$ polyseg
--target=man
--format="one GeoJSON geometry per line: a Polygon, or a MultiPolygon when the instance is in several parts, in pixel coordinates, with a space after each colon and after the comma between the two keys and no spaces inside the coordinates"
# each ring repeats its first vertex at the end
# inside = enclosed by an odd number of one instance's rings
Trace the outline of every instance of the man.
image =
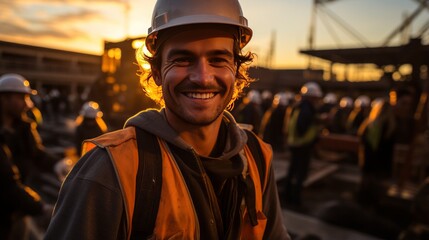
{"type": "Polygon", "coordinates": [[[19,74],[10,73],[0,76],[0,134],[4,137],[4,142],[11,151],[14,163],[18,168],[21,174],[23,182],[37,188],[36,184],[40,179],[41,173],[55,173],[60,176],[66,171],[70,168],[66,163],[65,158],[63,162],[57,157],[47,151],[44,147],[41,139],[37,130],[37,124],[26,116],[30,99],[30,95],[36,92],[29,87],[29,81],[19,74]]]}
{"type": "Polygon", "coordinates": [[[318,108],[321,104],[322,92],[319,85],[314,82],[308,82],[302,86],[300,91],[301,99],[293,108],[288,121],[288,129],[287,142],[291,155],[291,159],[287,175],[285,179],[284,190],[286,195],[284,200],[288,203],[295,205],[301,205],[301,193],[304,181],[306,180],[309,169],[314,146],[319,135],[320,129],[320,124],[317,112],[318,108]]]}
{"type": "Polygon", "coordinates": [[[242,14],[241,8],[237,0],[213,0],[209,1],[187,0],[173,1],[159,0],[155,6],[152,25],[146,40],[146,47],[152,55],[144,57],[151,63],[151,72],[144,74],[142,80],[146,93],[157,102],[164,106],[160,111],[148,110],[138,114],[127,121],[124,129],[100,136],[82,147],[84,151],[94,147],[80,159],[63,184],[53,217],[46,235],[46,239],[262,239],[290,239],[283,224],[271,162],[272,153],[269,147],[258,139],[250,132],[239,128],[232,116],[225,110],[250,82],[244,73],[242,64],[252,60],[252,54],[242,55],[241,50],[250,40],[252,32],[242,14]],[[146,183],[147,177],[158,164],[162,164],[162,176],[159,180],[156,173],[146,183]],[[247,139],[255,140],[261,155],[253,154],[247,139]],[[160,185],[160,198],[155,200],[157,189],[160,185]],[[154,145],[148,148],[151,138],[155,138],[154,145]],[[142,179],[142,191],[136,189],[142,179]],[[141,206],[142,202],[153,203],[141,206]],[[143,174],[139,169],[143,164],[143,174]],[[153,227],[144,228],[153,223],[153,227]],[[160,162],[153,163],[160,157],[160,162]]]}
{"type": "MultiPolygon", "coordinates": [[[[0,191],[2,198],[0,198],[0,203],[2,207],[0,210],[0,239],[11,239],[12,231],[14,224],[18,224],[25,215],[40,215],[45,214],[46,216],[50,216],[52,212],[52,206],[43,202],[39,195],[30,188],[21,182],[19,171],[13,162],[12,157],[8,148],[3,142],[3,136],[0,134],[0,191]]],[[[18,230],[21,234],[25,229],[22,228],[18,230]]]]}
{"type": "Polygon", "coordinates": [[[84,140],[96,137],[104,133],[108,132],[108,128],[103,118],[103,112],[101,111],[98,103],[93,101],[88,101],[83,104],[81,108],[79,116],[75,120],[76,125],[75,134],[75,139],[74,137],[75,142],[76,152],[80,154],[82,149],[81,148],[82,143],[84,140]]]}

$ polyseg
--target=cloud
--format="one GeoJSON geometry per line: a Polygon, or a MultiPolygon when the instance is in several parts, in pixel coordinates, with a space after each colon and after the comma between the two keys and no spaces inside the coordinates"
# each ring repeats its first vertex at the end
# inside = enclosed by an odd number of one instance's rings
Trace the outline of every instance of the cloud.
{"type": "MultiPolygon", "coordinates": [[[[12,6],[5,7],[4,0],[0,0],[0,11],[4,17],[0,17],[0,34],[9,36],[46,37],[60,38],[60,39],[76,37],[89,37],[89,35],[93,33],[84,30],[79,26],[83,26],[86,24],[107,22],[106,15],[90,8],[91,7],[66,6],[68,7],[63,6],[60,11],[55,10],[56,6],[49,4],[34,4],[34,0],[29,4],[22,4],[25,2],[31,2],[23,0],[14,1],[12,6]]],[[[64,2],[62,1],[36,1],[39,2],[64,2]]]]}

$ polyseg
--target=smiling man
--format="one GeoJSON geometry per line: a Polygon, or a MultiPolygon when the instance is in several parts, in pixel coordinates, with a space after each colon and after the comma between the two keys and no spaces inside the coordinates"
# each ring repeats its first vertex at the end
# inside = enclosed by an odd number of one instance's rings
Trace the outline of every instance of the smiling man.
{"type": "Polygon", "coordinates": [[[86,153],[78,162],[63,184],[53,217],[47,232],[46,239],[254,239],[290,239],[283,222],[271,163],[272,149],[249,131],[242,129],[227,110],[242,91],[252,81],[247,76],[245,66],[252,61],[252,53],[242,54],[242,49],[249,41],[252,34],[237,0],[212,0],[208,1],[190,0],[158,0],[154,10],[152,25],[146,40],[146,46],[150,53],[137,60],[151,63],[151,70],[141,75],[142,86],[148,95],[163,107],[159,110],[150,109],[140,112],[126,122],[124,129],[97,137],[86,142],[83,148],[86,153]]]}

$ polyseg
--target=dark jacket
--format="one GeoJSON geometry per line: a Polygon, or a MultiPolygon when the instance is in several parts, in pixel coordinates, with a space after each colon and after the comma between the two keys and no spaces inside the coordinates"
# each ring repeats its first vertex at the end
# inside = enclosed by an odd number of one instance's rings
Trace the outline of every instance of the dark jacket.
{"type": "Polygon", "coordinates": [[[53,166],[60,159],[45,150],[36,128],[37,124],[31,120],[21,119],[15,121],[13,127],[15,131],[9,131],[4,129],[0,129],[0,133],[4,138],[5,143],[9,148],[13,156],[13,160],[20,172],[22,177],[22,181],[26,184],[30,177],[38,176],[42,172],[53,172],[53,166]]]}
{"type": "Polygon", "coordinates": [[[28,187],[22,184],[17,167],[12,163],[6,146],[2,145],[0,147],[0,207],[0,239],[6,239],[11,229],[14,215],[37,215],[43,213],[43,206],[38,195],[28,187]]]}

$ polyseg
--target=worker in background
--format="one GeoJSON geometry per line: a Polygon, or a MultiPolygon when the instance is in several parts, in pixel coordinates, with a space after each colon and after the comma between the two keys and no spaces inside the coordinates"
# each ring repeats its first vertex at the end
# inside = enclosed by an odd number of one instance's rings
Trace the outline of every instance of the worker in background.
{"type": "Polygon", "coordinates": [[[319,112],[320,116],[327,120],[325,121],[324,125],[324,129],[328,132],[332,127],[334,117],[339,109],[338,98],[336,94],[332,92],[328,92],[323,98],[323,102],[319,110],[319,112]]]}
{"type": "Polygon", "coordinates": [[[265,112],[262,118],[259,136],[263,138],[263,140],[271,145],[274,151],[281,152],[285,151],[285,143],[284,128],[286,128],[285,121],[287,110],[290,105],[291,99],[289,94],[285,92],[281,92],[275,94],[271,107],[265,112]]]}
{"type": "Polygon", "coordinates": [[[318,84],[314,82],[308,82],[302,86],[300,92],[301,98],[293,108],[288,123],[288,131],[287,142],[291,156],[287,175],[284,182],[285,199],[286,203],[297,205],[301,205],[301,193],[303,184],[307,177],[314,148],[314,146],[318,138],[321,129],[320,120],[318,114],[318,109],[321,105],[321,101],[323,96],[322,90],[318,84]]]}
{"type": "Polygon", "coordinates": [[[233,113],[234,117],[235,117],[237,122],[241,124],[246,124],[250,126],[253,132],[257,133],[259,132],[260,124],[262,119],[262,115],[263,115],[261,106],[262,102],[261,93],[257,90],[252,89],[247,93],[246,97],[240,105],[236,109],[233,113]]]}
{"type": "Polygon", "coordinates": [[[39,127],[43,125],[43,117],[42,113],[31,98],[27,98],[27,104],[28,108],[26,113],[28,118],[32,119],[37,125],[39,127]]]}
{"type": "Polygon", "coordinates": [[[339,103],[339,106],[337,110],[333,115],[331,122],[330,120],[330,124],[328,127],[329,132],[339,134],[346,134],[346,124],[348,117],[350,114],[353,108],[353,100],[351,97],[345,96],[343,97],[342,97],[339,103]]]}
{"type": "Polygon", "coordinates": [[[103,112],[101,111],[98,102],[90,101],[83,104],[81,108],[80,113],[75,122],[76,123],[75,136],[75,147],[79,156],[81,152],[81,146],[83,141],[89,139],[96,137],[108,131],[108,127],[103,119],[103,112]]]}
{"type": "Polygon", "coordinates": [[[29,187],[22,183],[19,172],[19,170],[13,162],[12,156],[8,147],[4,143],[3,135],[0,135],[0,206],[1,204],[0,213],[0,239],[8,240],[9,239],[17,239],[17,235],[21,236],[29,233],[25,233],[26,229],[22,227],[17,227],[23,219],[23,217],[28,215],[39,216],[44,215],[48,218],[52,213],[53,205],[45,203],[37,193],[29,187]]]}
{"type": "Polygon", "coordinates": [[[416,108],[416,104],[414,95],[412,91],[408,89],[401,89],[397,91],[397,98],[396,103],[393,107],[393,109],[397,125],[395,135],[395,144],[408,145],[412,144],[416,131],[418,128],[414,118],[416,108]]]}
{"type": "Polygon", "coordinates": [[[356,135],[357,132],[359,128],[362,123],[368,116],[371,109],[370,102],[371,104],[371,100],[368,96],[364,95],[360,95],[360,96],[356,98],[354,102],[354,106],[347,119],[346,124],[346,132],[347,134],[356,135]]]}
{"type": "Polygon", "coordinates": [[[37,129],[37,124],[26,116],[30,94],[36,94],[30,87],[29,81],[22,76],[14,73],[5,74],[0,77],[0,132],[4,139],[5,144],[10,149],[14,163],[18,168],[21,174],[23,183],[29,185],[37,190],[41,187],[40,182],[43,173],[54,174],[61,178],[70,170],[71,166],[68,159],[63,159],[48,152],[43,145],[37,129]]]}
{"type": "Polygon", "coordinates": [[[338,107],[338,98],[336,94],[332,92],[328,92],[323,98],[323,103],[320,109],[320,114],[328,114],[333,111],[338,107]]]}
{"type": "Polygon", "coordinates": [[[385,98],[377,98],[371,102],[371,110],[368,117],[364,121],[358,131],[358,135],[362,144],[359,155],[359,165],[361,169],[361,180],[358,191],[357,198],[360,203],[367,206],[377,206],[381,197],[386,191],[386,181],[391,179],[392,175],[392,167],[393,151],[396,123],[391,105],[385,98]]]}
{"type": "Polygon", "coordinates": [[[272,92],[268,90],[263,90],[261,94],[261,98],[262,98],[261,104],[262,114],[264,114],[272,105],[274,97],[272,92]]]}

